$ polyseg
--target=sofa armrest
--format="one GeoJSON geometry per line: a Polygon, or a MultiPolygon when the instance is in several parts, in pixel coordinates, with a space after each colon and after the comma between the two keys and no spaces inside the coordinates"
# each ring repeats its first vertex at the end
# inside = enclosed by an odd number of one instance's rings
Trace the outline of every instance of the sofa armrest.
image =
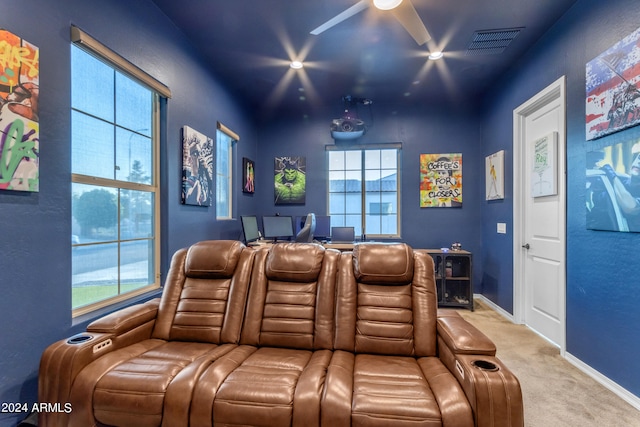
{"type": "Polygon", "coordinates": [[[483,333],[457,314],[453,315],[447,311],[443,316],[440,311],[437,320],[437,333],[439,338],[453,354],[480,354],[494,356],[496,352],[495,344],[483,333]]]}
{"type": "Polygon", "coordinates": [[[459,355],[456,359],[456,365],[454,376],[458,379],[473,410],[476,427],[524,427],[524,412],[523,399],[520,384],[515,375],[496,357],[483,355],[459,355]]]}
{"type": "Polygon", "coordinates": [[[87,332],[106,333],[118,336],[156,320],[160,299],[157,298],[144,303],[132,306],[119,310],[94,321],[87,326],[87,332]]]}
{"type": "MultiPolygon", "coordinates": [[[[150,338],[158,311],[159,299],[154,299],[145,303],[125,308],[94,321],[87,327],[87,331],[59,341],[46,348],[41,358],[39,370],[39,383],[38,398],[40,403],[58,403],[62,405],[68,404],[71,387],[79,372],[92,362],[110,352],[134,343],[150,338]]],[[[60,412],[39,417],[43,426],[67,425],[68,420],[68,413],[60,412]]]]}
{"type": "Polygon", "coordinates": [[[437,322],[438,355],[442,362],[453,374],[461,385],[472,408],[476,427],[512,427],[524,425],[524,414],[522,394],[519,382],[513,373],[495,356],[496,350],[495,344],[484,334],[456,313],[449,311],[439,311],[437,322]]]}
{"type": "MultiPolygon", "coordinates": [[[[81,370],[95,360],[112,350],[113,334],[93,333],[81,333],[68,338],[63,339],[48,346],[43,353],[40,361],[38,381],[38,402],[49,404],[58,404],[63,408],[70,404],[69,395],[73,382],[81,370]]],[[[64,411],[50,412],[44,416],[44,412],[40,414],[38,426],[62,426],[68,424],[68,413],[64,411]]]]}

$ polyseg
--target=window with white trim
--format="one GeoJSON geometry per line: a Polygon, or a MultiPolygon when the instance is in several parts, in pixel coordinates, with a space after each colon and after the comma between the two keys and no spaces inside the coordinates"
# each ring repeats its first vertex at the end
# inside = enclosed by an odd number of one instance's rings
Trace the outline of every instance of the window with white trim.
{"type": "Polygon", "coordinates": [[[365,235],[369,238],[400,238],[400,216],[399,167],[401,147],[397,144],[388,144],[381,146],[373,146],[344,148],[333,146],[327,146],[329,184],[328,189],[328,210],[331,217],[331,226],[354,226],[356,236],[365,235]]]}
{"type": "Polygon", "coordinates": [[[142,72],[76,28],[72,27],[71,76],[72,237],[72,315],[77,316],[105,306],[160,287],[159,148],[158,115],[160,94],[133,75],[142,72]],[[134,73],[122,69],[119,64],[129,67],[134,73]]]}
{"type": "Polygon", "coordinates": [[[231,132],[224,132],[224,126],[218,123],[218,129],[216,132],[216,217],[218,220],[231,219],[233,216],[233,201],[232,197],[233,183],[233,143],[237,140],[237,136],[231,132]]]}

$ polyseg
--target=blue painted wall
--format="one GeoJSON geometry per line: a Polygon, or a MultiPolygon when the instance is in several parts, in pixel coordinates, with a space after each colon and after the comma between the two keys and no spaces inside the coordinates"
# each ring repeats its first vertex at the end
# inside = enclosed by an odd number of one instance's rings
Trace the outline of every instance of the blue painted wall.
{"type": "MultiPolygon", "coordinates": [[[[189,207],[180,204],[181,174],[181,127],[186,124],[214,138],[217,119],[240,134],[242,141],[236,146],[237,158],[256,156],[256,133],[249,117],[208,71],[195,51],[180,32],[148,0],[90,2],[82,0],[11,0],[2,2],[0,26],[20,36],[40,48],[40,193],[0,192],[0,245],[2,252],[0,259],[0,326],[0,402],[35,402],[37,395],[37,372],[40,356],[45,347],[55,341],[83,330],[88,321],[73,323],[71,316],[71,259],[70,236],[71,232],[70,85],[70,24],[76,25],[171,88],[173,96],[163,107],[162,180],[162,273],[166,273],[170,257],[176,249],[202,239],[237,238],[240,232],[238,221],[216,222],[213,208],[189,207]]],[[[0,426],[14,425],[25,416],[0,414],[0,426]]],[[[252,198],[239,197],[236,201],[239,211],[254,203],[252,198]]]]}
{"type": "MultiPolygon", "coordinates": [[[[169,86],[174,96],[163,106],[162,183],[162,270],[165,274],[170,256],[177,249],[204,238],[238,238],[241,229],[237,221],[217,222],[214,210],[180,205],[181,127],[185,124],[213,137],[217,119],[241,134],[241,142],[236,145],[236,179],[240,177],[242,156],[257,160],[257,188],[254,196],[236,192],[236,213],[304,215],[307,211],[326,212],[326,167],[323,146],[333,143],[328,133],[329,120],[339,114],[333,108],[308,118],[286,118],[255,127],[249,116],[211,75],[181,33],[147,0],[89,2],[81,0],[10,0],[3,3],[0,25],[40,47],[41,63],[41,181],[39,194],[0,191],[0,243],[3,252],[0,261],[0,325],[0,402],[33,402],[36,398],[38,360],[46,345],[84,329],[89,318],[74,323],[70,316],[71,251],[70,144],[69,25],[77,25],[169,86]],[[273,157],[284,155],[307,156],[307,205],[294,207],[273,206],[273,157]]],[[[505,176],[511,176],[512,110],[562,75],[567,75],[568,107],[567,147],[568,169],[567,351],[639,396],[640,382],[632,373],[640,371],[639,353],[640,319],[637,308],[640,300],[634,273],[640,262],[637,251],[640,235],[585,230],[583,189],[586,151],[632,138],[640,139],[640,126],[587,144],[584,132],[584,64],[639,26],[640,10],[636,0],[580,0],[539,43],[500,80],[482,108],[473,111],[455,106],[425,106],[418,108],[374,104],[375,124],[361,142],[402,142],[402,238],[414,247],[441,247],[457,240],[474,252],[476,288],[508,311],[512,311],[512,185],[507,179],[505,201],[484,202],[484,156],[505,148],[505,176]],[[464,207],[460,209],[420,209],[418,201],[419,153],[463,152],[464,207]],[[507,235],[496,235],[495,222],[507,222],[507,235]]],[[[12,425],[21,417],[0,415],[0,425],[12,425]]]]}
{"type": "MultiPolygon", "coordinates": [[[[640,234],[594,231],[586,229],[584,190],[585,186],[586,152],[627,140],[640,141],[640,126],[593,141],[585,141],[585,64],[640,26],[640,4],[635,0],[579,0],[529,52],[496,84],[493,97],[486,103],[482,126],[483,156],[505,148],[506,177],[512,175],[512,111],[561,76],[566,74],[567,90],[567,312],[567,351],[636,395],[640,397],[640,358],[640,316],[638,311],[640,296],[637,272],[640,267],[640,234]]],[[[511,231],[513,188],[507,183],[507,198],[502,202],[484,203],[482,237],[484,252],[484,294],[506,310],[512,312],[513,262],[511,252],[513,237],[511,231]],[[497,236],[494,224],[499,221],[507,222],[509,234],[497,236]]]]}

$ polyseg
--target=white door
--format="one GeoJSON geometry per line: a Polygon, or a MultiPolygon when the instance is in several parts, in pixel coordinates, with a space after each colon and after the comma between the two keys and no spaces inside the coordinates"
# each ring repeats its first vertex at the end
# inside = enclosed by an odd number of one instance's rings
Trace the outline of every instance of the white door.
{"type": "Polygon", "coordinates": [[[566,228],[565,141],[565,97],[564,78],[561,78],[514,111],[514,315],[517,321],[525,324],[560,347],[563,353],[565,346],[565,307],[566,269],[565,232],[566,228]]]}

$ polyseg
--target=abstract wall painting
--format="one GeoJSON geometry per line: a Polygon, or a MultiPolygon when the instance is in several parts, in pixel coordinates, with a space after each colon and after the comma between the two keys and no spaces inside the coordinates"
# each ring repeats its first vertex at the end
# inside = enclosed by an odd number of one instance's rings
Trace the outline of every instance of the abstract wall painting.
{"type": "Polygon", "coordinates": [[[493,200],[504,199],[504,149],[485,157],[485,172],[486,170],[485,185],[486,189],[485,194],[486,200],[493,200]]]}
{"type": "Polygon", "coordinates": [[[636,125],[640,122],[640,27],[591,61],[586,64],[586,139],[591,140],[636,125]]]}
{"type": "Polygon", "coordinates": [[[243,158],[243,187],[242,191],[246,193],[255,193],[255,162],[247,158],[243,158]]]}
{"type": "Polygon", "coordinates": [[[304,204],[306,200],[306,157],[288,157],[276,157],[274,171],[274,202],[276,205],[297,204],[304,204]]]}
{"type": "Polygon", "coordinates": [[[183,156],[182,189],[181,202],[188,205],[207,206],[211,206],[213,202],[214,157],[213,155],[214,143],[212,139],[188,126],[183,126],[183,156]]]}
{"type": "Polygon", "coordinates": [[[462,153],[450,153],[448,154],[420,154],[420,207],[462,207],[462,153]]]}
{"type": "Polygon", "coordinates": [[[35,192],[39,192],[39,48],[6,30],[0,29],[0,190],[9,190],[35,192]]]}

